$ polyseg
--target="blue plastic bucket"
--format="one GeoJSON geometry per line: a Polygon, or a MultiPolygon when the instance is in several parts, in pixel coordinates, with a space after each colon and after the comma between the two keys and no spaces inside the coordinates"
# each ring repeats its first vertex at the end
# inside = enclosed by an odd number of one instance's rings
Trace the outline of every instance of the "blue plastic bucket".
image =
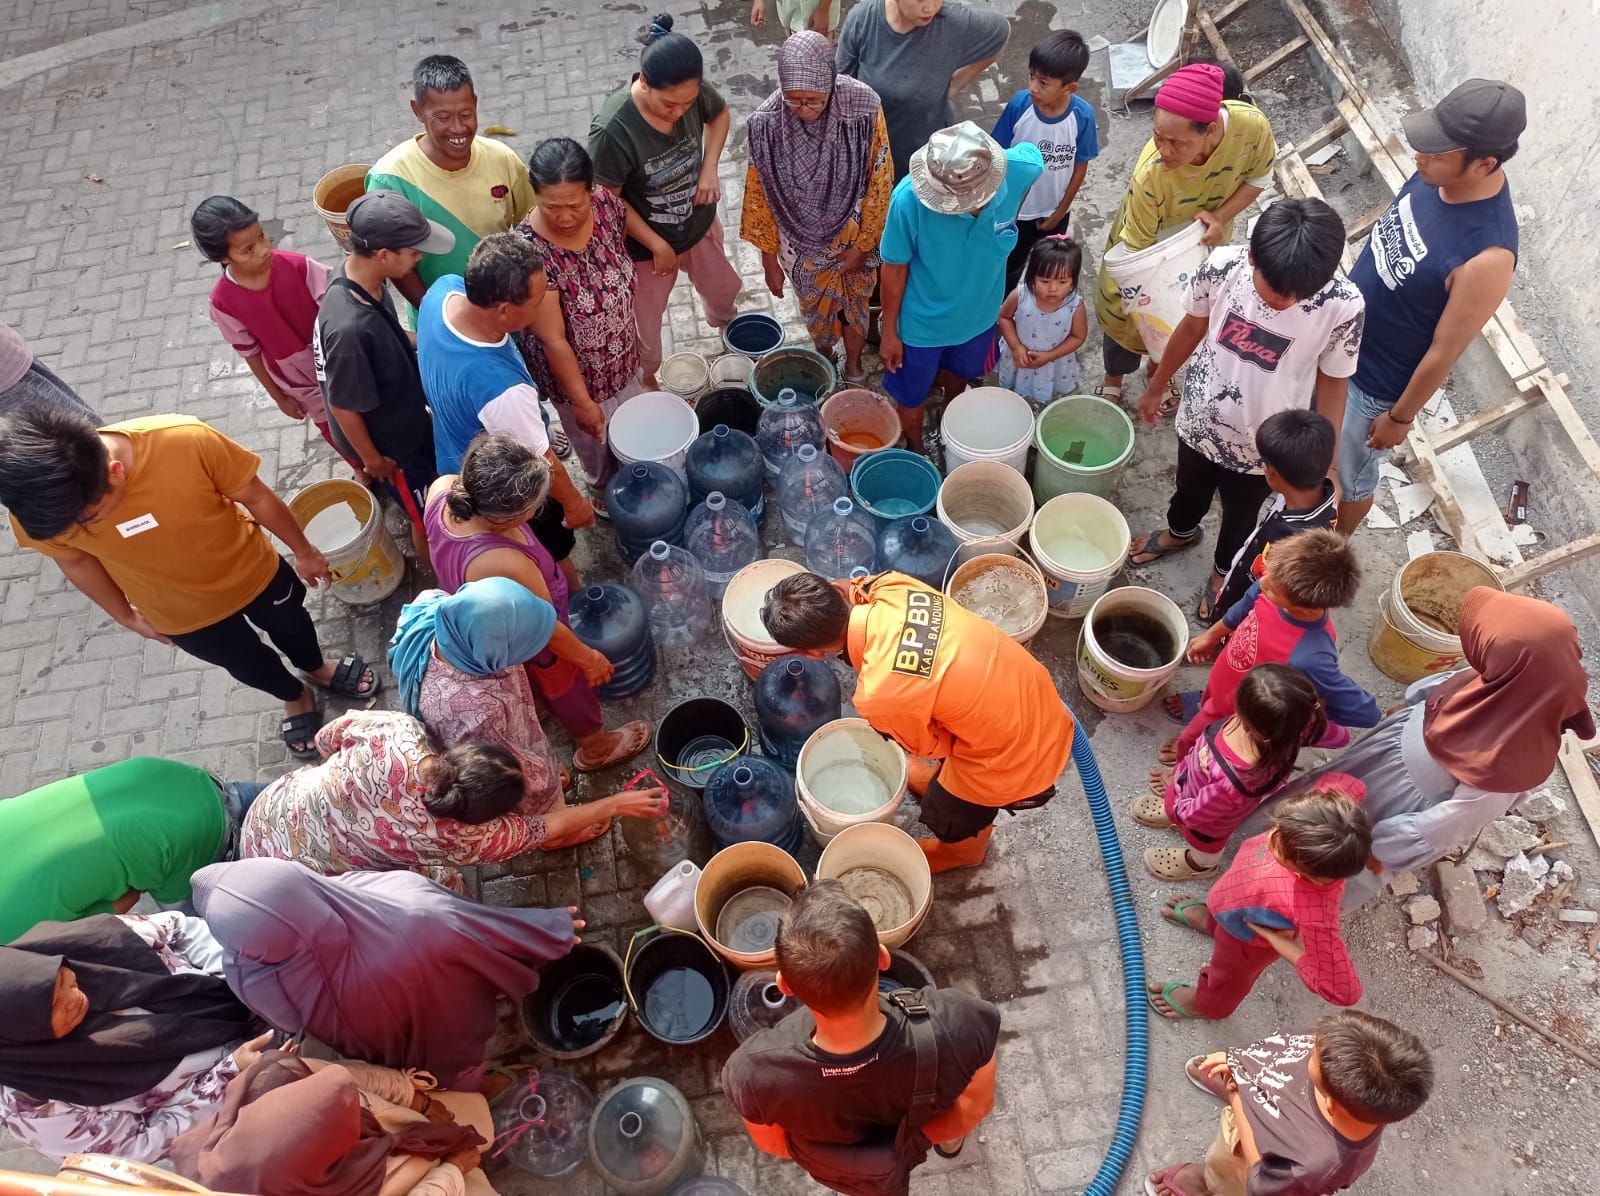
{"type": "Polygon", "coordinates": [[[927,514],[934,509],[943,479],[938,469],[922,455],[900,449],[885,449],[864,454],[855,462],[850,475],[851,491],[856,502],[875,517],[881,528],[894,520],[908,516],[927,514]]]}
{"type": "Polygon", "coordinates": [[[753,360],[783,344],[785,337],[784,329],[777,319],[763,313],[748,313],[734,317],[723,331],[723,343],[729,351],[753,360]]]}

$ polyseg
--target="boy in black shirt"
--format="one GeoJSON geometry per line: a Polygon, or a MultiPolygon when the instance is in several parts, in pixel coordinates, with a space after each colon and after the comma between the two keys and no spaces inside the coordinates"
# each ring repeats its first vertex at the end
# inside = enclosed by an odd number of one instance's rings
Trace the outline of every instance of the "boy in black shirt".
{"type": "MultiPolygon", "coordinates": [[[[879,974],[890,962],[867,911],[850,897],[836,880],[817,880],[803,889],[783,916],[776,943],[779,988],[807,1006],[742,1044],[722,1069],[722,1086],[760,1149],[780,1157],[792,1157],[818,1179],[840,1191],[866,1190],[812,1170],[824,1146],[890,1141],[912,1107],[918,1056],[909,1016],[879,995],[879,974]]],[[[999,1013],[994,1006],[956,990],[928,987],[917,995],[934,1033],[937,1050],[935,1114],[922,1126],[915,1153],[919,1162],[932,1142],[948,1157],[960,1150],[961,1139],[987,1115],[993,1105],[999,1013]]],[[[881,1187],[886,1196],[906,1188],[881,1187]]]]}

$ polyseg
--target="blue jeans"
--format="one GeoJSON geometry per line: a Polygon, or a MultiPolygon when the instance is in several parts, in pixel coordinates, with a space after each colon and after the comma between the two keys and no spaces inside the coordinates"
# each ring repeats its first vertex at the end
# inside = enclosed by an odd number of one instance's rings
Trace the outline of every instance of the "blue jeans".
{"type": "Polygon", "coordinates": [[[1366,443],[1373,420],[1392,409],[1392,404],[1384,403],[1366,394],[1351,379],[1348,384],[1346,408],[1336,453],[1342,502],[1358,502],[1368,500],[1373,496],[1380,480],[1380,464],[1389,457],[1391,449],[1370,449],[1366,443]]]}

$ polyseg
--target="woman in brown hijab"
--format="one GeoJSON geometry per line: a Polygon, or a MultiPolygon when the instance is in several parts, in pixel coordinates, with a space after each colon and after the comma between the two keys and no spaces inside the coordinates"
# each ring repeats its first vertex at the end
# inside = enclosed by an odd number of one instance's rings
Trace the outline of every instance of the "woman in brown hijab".
{"type": "Polygon", "coordinates": [[[1371,871],[1346,882],[1345,908],[1361,905],[1380,890],[1388,871],[1421,868],[1472,842],[1486,825],[1510,812],[1529,790],[1547,780],[1554,766],[1564,730],[1588,739],[1596,731],[1587,703],[1588,681],[1575,628],[1565,612],[1543,601],[1475,586],[1463,600],[1457,628],[1469,668],[1422,679],[1407,688],[1405,704],[1338,757],[1281,791],[1280,798],[1314,787],[1327,772],[1340,772],[1366,783],[1365,807],[1373,827],[1371,871]]]}

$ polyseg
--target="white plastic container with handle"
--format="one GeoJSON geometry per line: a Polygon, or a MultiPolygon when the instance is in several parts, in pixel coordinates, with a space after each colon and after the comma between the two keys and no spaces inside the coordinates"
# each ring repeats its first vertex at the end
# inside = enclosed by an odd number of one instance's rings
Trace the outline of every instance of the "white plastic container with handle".
{"type": "Polygon", "coordinates": [[[1158,362],[1176,325],[1186,314],[1185,299],[1189,282],[1211,251],[1200,242],[1206,230],[1201,222],[1194,219],[1144,250],[1132,251],[1120,242],[1105,255],[1103,266],[1120,290],[1124,310],[1133,321],[1151,359],[1158,362]]]}

